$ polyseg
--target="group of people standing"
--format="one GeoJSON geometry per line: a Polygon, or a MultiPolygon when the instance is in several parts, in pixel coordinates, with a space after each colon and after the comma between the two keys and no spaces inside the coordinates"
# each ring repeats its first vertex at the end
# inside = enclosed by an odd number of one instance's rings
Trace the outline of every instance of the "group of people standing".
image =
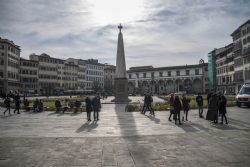
{"type": "MultiPolygon", "coordinates": [[[[208,105],[208,109],[206,117],[206,120],[209,120],[215,122],[213,123],[218,123],[218,117],[221,116],[221,122],[219,123],[223,124],[225,118],[225,123],[228,124],[227,118],[226,115],[227,111],[226,110],[227,100],[225,96],[219,92],[218,96],[215,92],[214,94],[210,93],[207,96],[208,105]]],[[[170,110],[169,121],[172,121],[171,117],[173,116],[174,121],[175,119],[175,124],[177,124],[177,121],[181,126],[181,115],[183,115],[182,117],[182,121],[186,120],[187,122],[188,120],[188,112],[190,109],[190,99],[187,99],[185,95],[182,95],[182,99],[180,99],[178,95],[171,94],[170,101],[169,99],[170,106],[170,110]],[[183,111],[183,114],[180,112],[183,111]]],[[[198,109],[198,113],[200,118],[203,118],[203,107],[204,103],[203,100],[203,96],[199,93],[197,97],[196,98],[196,102],[198,109]]]]}
{"type": "MultiPolygon", "coordinates": [[[[208,109],[206,117],[206,120],[209,120],[215,122],[213,123],[218,123],[218,117],[221,116],[221,122],[219,123],[223,124],[224,118],[227,125],[228,123],[226,115],[227,111],[226,110],[227,100],[225,96],[223,94],[219,93],[218,95],[215,93],[208,93],[207,98],[208,105],[208,109]]],[[[203,118],[203,98],[200,92],[196,98],[196,102],[198,107],[199,113],[199,117],[202,118],[203,118]]]]}
{"type": "Polygon", "coordinates": [[[90,121],[91,121],[91,113],[93,110],[94,115],[93,113],[94,121],[98,121],[99,119],[99,114],[101,107],[100,97],[101,96],[97,95],[92,99],[91,99],[88,97],[87,96],[85,100],[86,106],[87,120],[90,121]]]}
{"type": "Polygon", "coordinates": [[[182,124],[181,122],[181,118],[183,122],[184,120],[188,121],[188,112],[190,108],[190,104],[189,106],[190,100],[186,98],[186,95],[182,95],[182,99],[180,99],[178,95],[171,94],[169,102],[170,106],[170,112],[169,119],[167,120],[172,121],[171,117],[173,116],[173,118],[175,122],[175,124],[177,124],[177,120],[180,125],[182,124]],[[181,114],[181,110],[183,110],[183,114],[181,114]],[[181,117],[180,119],[181,115],[183,115],[182,118],[181,117]]]}
{"type": "Polygon", "coordinates": [[[218,123],[218,117],[221,116],[221,122],[219,123],[223,124],[225,118],[225,123],[228,124],[227,118],[226,115],[227,111],[226,110],[227,100],[225,96],[223,94],[219,93],[218,96],[215,92],[214,94],[208,94],[207,98],[208,102],[208,109],[206,117],[206,119],[215,122],[213,123],[218,123]]]}

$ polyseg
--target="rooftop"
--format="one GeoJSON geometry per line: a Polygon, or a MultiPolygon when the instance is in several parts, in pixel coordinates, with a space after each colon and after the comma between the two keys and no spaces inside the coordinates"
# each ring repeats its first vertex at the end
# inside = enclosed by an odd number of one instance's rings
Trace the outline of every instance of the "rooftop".
{"type": "Polygon", "coordinates": [[[10,44],[20,50],[22,50],[19,48],[21,47],[17,45],[12,41],[8,39],[4,39],[0,37],[0,42],[4,42],[10,44]]]}

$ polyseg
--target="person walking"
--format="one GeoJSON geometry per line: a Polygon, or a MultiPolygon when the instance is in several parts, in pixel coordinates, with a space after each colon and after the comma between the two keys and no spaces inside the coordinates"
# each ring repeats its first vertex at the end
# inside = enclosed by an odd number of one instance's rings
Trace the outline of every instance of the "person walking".
{"type": "Polygon", "coordinates": [[[146,104],[148,100],[148,96],[145,94],[144,98],[144,102],[141,113],[144,114],[145,114],[145,112],[146,104]]]}
{"type": "Polygon", "coordinates": [[[9,116],[10,114],[10,104],[11,102],[9,97],[7,96],[5,100],[4,101],[4,102],[6,109],[4,112],[4,116],[6,112],[9,111],[9,116]]]}
{"type": "Polygon", "coordinates": [[[155,116],[153,115],[155,115],[151,104],[152,104],[153,100],[152,96],[148,94],[146,95],[145,96],[144,101],[144,105],[142,111],[143,114],[146,114],[146,111],[149,110],[151,115],[155,116]]]}
{"type": "Polygon", "coordinates": [[[92,103],[94,114],[94,120],[97,121],[99,120],[99,113],[101,106],[100,99],[98,95],[94,97],[92,101],[92,103]]]}
{"type": "Polygon", "coordinates": [[[89,121],[91,121],[91,117],[92,105],[91,99],[88,97],[86,97],[85,101],[86,105],[87,119],[89,121]]]}
{"type": "Polygon", "coordinates": [[[181,125],[180,117],[180,113],[182,106],[178,96],[175,96],[174,103],[174,108],[175,116],[174,114],[175,124],[177,124],[177,119],[179,121],[179,125],[181,125]]]}
{"type": "Polygon", "coordinates": [[[182,104],[184,113],[183,118],[182,116],[182,121],[184,121],[184,114],[186,116],[186,121],[188,121],[187,116],[188,118],[188,112],[190,108],[189,102],[191,101],[185,97],[187,96],[184,94],[182,96],[182,104]]]}
{"type": "Polygon", "coordinates": [[[227,100],[225,96],[223,95],[220,96],[219,107],[219,111],[221,115],[221,122],[219,123],[223,124],[223,120],[225,117],[226,124],[228,124],[227,118],[226,115],[227,111],[226,110],[227,100]]]}
{"type": "Polygon", "coordinates": [[[196,102],[198,107],[199,117],[202,118],[203,118],[203,96],[202,98],[201,93],[198,93],[198,96],[196,98],[196,102]]]}
{"type": "Polygon", "coordinates": [[[20,110],[19,112],[20,108],[20,97],[18,93],[14,96],[15,107],[14,111],[14,115],[17,110],[17,114],[20,114],[20,110]]]}
{"type": "Polygon", "coordinates": [[[171,118],[172,114],[174,118],[174,94],[172,93],[169,101],[170,107],[170,112],[169,119],[167,120],[172,121],[171,118]]]}

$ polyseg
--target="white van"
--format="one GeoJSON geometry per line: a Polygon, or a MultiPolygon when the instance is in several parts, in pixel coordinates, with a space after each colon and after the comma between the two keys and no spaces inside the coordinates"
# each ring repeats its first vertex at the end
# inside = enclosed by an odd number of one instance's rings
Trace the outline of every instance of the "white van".
{"type": "Polygon", "coordinates": [[[242,86],[239,92],[236,97],[236,102],[237,106],[241,107],[242,106],[249,106],[250,108],[250,83],[247,83],[243,85],[242,86]]]}

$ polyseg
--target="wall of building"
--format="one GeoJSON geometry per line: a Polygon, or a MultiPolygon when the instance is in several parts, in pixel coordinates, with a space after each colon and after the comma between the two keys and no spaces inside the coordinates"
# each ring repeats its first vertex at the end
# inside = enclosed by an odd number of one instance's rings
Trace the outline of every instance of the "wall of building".
{"type": "Polygon", "coordinates": [[[128,85],[129,93],[143,94],[147,93],[160,94],[168,94],[174,92],[181,92],[192,93],[205,92],[206,88],[204,86],[203,82],[203,78],[208,76],[205,76],[204,66],[207,66],[207,64],[197,64],[199,65],[194,65],[178,66],[162,68],[148,68],[136,70],[136,69],[127,71],[128,82],[129,81],[128,85]]]}
{"type": "Polygon", "coordinates": [[[19,83],[20,77],[19,73],[20,53],[21,52],[20,47],[14,44],[14,42],[7,39],[4,39],[0,38],[0,87],[3,92],[6,93],[10,91],[15,91],[20,89],[20,85],[19,83]]]}

